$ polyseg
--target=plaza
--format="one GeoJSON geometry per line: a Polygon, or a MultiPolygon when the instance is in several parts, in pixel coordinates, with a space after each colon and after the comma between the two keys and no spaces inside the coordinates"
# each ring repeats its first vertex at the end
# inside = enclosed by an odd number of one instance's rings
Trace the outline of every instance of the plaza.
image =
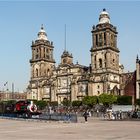
{"type": "Polygon", "coordinates": [[[92,118],[88,118],[88,123],[85,123],[83,117],[79,117],[77,123],[73,123],[55,122],[44,122],[28,121],[1,119],[0,120],[0,139],[3,140],[130,140],[128,139],[133,140],[133,139],[138,140],[140,139],[140,135],[139,131],[140,127],[140,121],[109,121],[103,120],[96,118],[90,117],[92,118]]]}

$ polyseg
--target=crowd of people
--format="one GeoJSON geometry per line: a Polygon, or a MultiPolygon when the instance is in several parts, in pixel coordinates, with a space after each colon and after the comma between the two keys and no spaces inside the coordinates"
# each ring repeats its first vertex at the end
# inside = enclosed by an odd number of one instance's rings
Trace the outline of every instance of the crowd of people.
{"type": "Polygon", "coordinates": [[[140,111],[138,110],[133,110],[127,111],[119,110],[115,111],[111,108],[110,107],[106,108],[105,107],[97,108],[86,108],[80,107],[82,108],[65,107],[54,108],[50,107],[48,110],[50,114],[54,114],[55,113],[65,115],[66,120],[70,120],[71,118],[71,114],[74,114],[78,116],[82,116],[84,119],[86,123],[88,121],[88,117],[98,117],[102,119],[111,120],[119,120],[135,118],[140,118],[140,111]]]}

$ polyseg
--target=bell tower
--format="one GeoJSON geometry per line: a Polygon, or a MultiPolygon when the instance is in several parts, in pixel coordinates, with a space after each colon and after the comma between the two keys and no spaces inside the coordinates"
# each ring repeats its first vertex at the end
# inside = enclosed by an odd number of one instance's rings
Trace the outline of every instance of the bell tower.
{"type": "Polygon", "coordinates": [[[68,51],[64,50],[63,54],[61,56],[61,64],[73,64],[73,58],[72,53],[71,55],[68,51]]]}
{"type": "Polygon", "coordinates": [[[90,51],[91,53],[91,71],[94,76],[94,79],[97,85],[97,89],[94,91],[97,92],[99,94],[105,92],[107,93],[112,91],[113,93],[113,89],[116,85],[116,88],[119,88],[119,50],[117,47],[117,32],[116,27],[112,25],[110,21],[110,17],[106,9],[103,9],[99,16],[99,23],[95,26],[92,27],[92,32],[91,30],[92,36],[92,47],[90,51]]]}
{"type": "Polygon", "coordinates": [[[47,35],[43,27],[43,24],[41,27],[41,30],[39,31],[37,40],[34,41],[36,42],[32,42],[32,47],[31,45],[32,51],[32,59],[30,60],[31,68],[32,69],[31,72],[31,79],[44,77],[49,78],[52,74],[52,70],[54,66],[55,62],[53,58],[53,42],[50,42],[47,37],[47,35]]]}
{"type": "Polygon", "coordinates": [[[33,99],[42,100],[43,96],[43,95],[45,92],[45,87],[44,83],[49,80],[49,79],[52,75],[55,64],[55,61],[53,57],[53,48],[54,50],[53,42],[50,42],[47,37],[47,35],[44,29],[43,25],[42,24],[40,31],[38,32],[38,36],[36,40],[34,41],[32,41],[31,50],[32,48],[32,58],[30,59],[31,71],[31,78],[30,82],[29,87],[31,91],[32,95],[30,98],[33,99]]]}

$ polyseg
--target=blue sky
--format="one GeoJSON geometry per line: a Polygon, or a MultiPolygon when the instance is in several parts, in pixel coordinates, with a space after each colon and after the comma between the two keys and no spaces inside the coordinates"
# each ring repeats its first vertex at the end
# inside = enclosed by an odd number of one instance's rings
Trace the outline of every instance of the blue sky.
{"type": "Polygon", "coordinates": [[[81,64],[88,66],[90,63],[90,49],[92,44],[91,39],[91,31],[92,25],[98,24],[99,15],[103,8],[107,8],[106,9],[110,15],[112,25],[117,26],[118,36],[118,47],[120,51],[120,63],[124,65],[125,71],[135,71],[135,65],[136,55],[139,54],[140,56],[140,13],[140,1],[118,1],[114,2],[96,1],[35,1],[25,1],[19,2],[17,1],[13,2],[8,1],[4,2],[0,1],[0,90],[5,90],[4,83],[8,80],[8,87],[10,91],[13,82],[15,86],[15,91],[21,91],[25,90],[27,86],[30,79],[30,67],[29,60],[31,57],[31,42],[37,38],[37,34],[40,29],[42,23],[43,24],[48,36],[49,40],[54,42],[54,57],[56,61],[56,65],[60,63],[60,57],[64,49],[64,28],[66,23],[67,29],[67,35],[66,39],[67,45],[67,50],[73,54],[75,64],[77,61],[81,64]]]}

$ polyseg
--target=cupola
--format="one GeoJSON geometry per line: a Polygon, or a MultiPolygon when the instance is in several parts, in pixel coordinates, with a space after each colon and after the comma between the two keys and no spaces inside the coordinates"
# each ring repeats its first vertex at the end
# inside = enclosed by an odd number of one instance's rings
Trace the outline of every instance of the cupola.
{"type": "Polygon", "coordinates": [[[105,10],[107,9],[102,9],[104,10],[100,13],[99,20],[99,24],[110,23],[110,17],[107,11],[105,10]]]}
{"type": "Polygon", "coordinates": [[[43,25],[42,24],[40,31],[39,31],[37,40],[48,40],[47,37],[47,35],[44,29],[43,25]]]}

